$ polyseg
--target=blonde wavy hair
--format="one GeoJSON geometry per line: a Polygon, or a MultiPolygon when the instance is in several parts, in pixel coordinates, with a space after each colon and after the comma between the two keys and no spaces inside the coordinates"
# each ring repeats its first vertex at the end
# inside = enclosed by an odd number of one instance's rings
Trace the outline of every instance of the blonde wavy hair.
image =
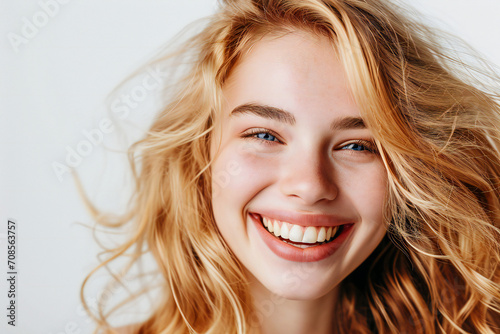
{"type": "MultiPolygon", "coordinates": [[[[369,258],[342,282],[334,316],[338,333],[496,333],[500,330],[500,112],[498,92],[473,78],[476,73],[486,73],[482,78],[498,80],[493,72],[478,72],[445,53],[436,31],[401,15],[402,9],[384,0],[226,0],[204,29],[185,44],[179,54],[190,54],[193,63],[186,75],[176,83],[176,92],[157,117],[146,136],[131,148],[130,153],[136,186],[130,212],[113,224],[101,215],[96,216],[101,224],[116,227],[134,223],[133,235],[119,247],[106,250],[107,258],[86,279],[82,287],[82,300],[85,283],[95,271],[128,254],[128,269],[147,251],[152,254],[162,278],[161,301],[148,319],[136,327],[136,333],[258,333],[249,320],[254,312],[242,267],[223,240],[215,224],[211,208],[210,139],[219,115],[221,90],[231,71],[254,44],[265,36],[300,30],[329,37],[341,60],[363,118],[373,134],[388,175],[387,218],[388,234],[369,258]]],[[[112,332],[106,315],[101,309],[95,317],[99,329],[112,332]]],[[[160,64],[170,58],[166,56],[156,61],[160,64]]]]}

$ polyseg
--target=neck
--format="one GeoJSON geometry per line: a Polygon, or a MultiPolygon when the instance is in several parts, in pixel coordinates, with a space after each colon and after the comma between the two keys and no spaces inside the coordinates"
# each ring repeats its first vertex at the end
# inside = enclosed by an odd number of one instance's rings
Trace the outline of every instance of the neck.
{"type": "Polygon", "coordinates": [[[273,334],[277,333],[298,334],[314,333],[317,334],[331,334],[334,332],[332,319],[334,308],[338,293],[338,289],[336,288],[320,298],[312,300],[291,300],[274,294],[268,290],[259,282],[251,282],[251,292],[253,297],[255,313],[251,320],[251,325],[259,327],[262,334],[273,334]]]}

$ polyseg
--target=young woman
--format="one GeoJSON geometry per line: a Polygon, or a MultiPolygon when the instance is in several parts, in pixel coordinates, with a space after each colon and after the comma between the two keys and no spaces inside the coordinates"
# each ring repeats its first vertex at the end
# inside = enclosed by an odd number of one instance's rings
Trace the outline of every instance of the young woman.
{"type": "MultiPolygon", "coordinates": [[[[445,55],[430,30],[402,16],[394,4],[376,0],[227,0],[205,29],[186,44],[185,51],[196,59],[146,136],[132,148],[134,166],[139,163],[133,208],[120,224],[133,223],[135,231],[127,243],[113,250],[103,266],[134,248],[131,264],[138,260],[144,247],[154,256],[163,283],[157,306],[147,321],[119,331],[135,333],[498,333],[500,326],[500,233],[500,118],[499,95],[456,68],[466,66],[445,55]]],[[[103,314],[97,318],[101,330],[113,332],[103,314]]]]}

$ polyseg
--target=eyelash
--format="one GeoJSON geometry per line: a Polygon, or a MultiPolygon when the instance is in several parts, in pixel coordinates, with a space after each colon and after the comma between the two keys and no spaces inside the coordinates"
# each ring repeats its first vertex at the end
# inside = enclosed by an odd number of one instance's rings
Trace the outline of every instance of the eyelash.
{"type": "Polygon", "coordinates": [[[283,142],[279,140],[277,134],[269,130],[265,129],[255,128],[257,129],[252,129],[250,130],[242,136],[244,138],[256,140],[260,142],[262,142],[266,145],[272,145],[277,142],[279,143],[283,143],[283,142]],[[272,136],[277,140],[273,140],[273,141],[260,138],[255,137],[259,134],[266,134],[272,136]]]}
{"type": "MultiPolygon", "coordinates": [[[[256,128],[257,129],[252,129],[248,132],[242,135],[243,138],[245,138],[259,141],[266,145],[272,145],[277,142],[279,143],[283,143],[274,132],[266,129],[256,128]],[[277,140],[268,140],[256,137],[259,134],[266,134],[272,136],[277,140]]],[[[378,151],[376,145],[373,141],[359,139],[359,140],[352,141],[348,143],[343,145],[339,150],[348,150],[346,147],[350,145],[358,145],[364,148],[361,150],[349,150],[355,152],[360,152],[377,153],[378,151]]]]}
{"type": "Polygon", "coordinates": [[[340,149],[343,149],[348,150],[344,147],[351,145],[358,145],[363,147],[365,149],[361,150],[350,150],[352,151],[363,152],[365,151],[371,153],[376,153],[378,152],[376,144],[372,141],[364,140],[357,140],[350,142],[342,146],[340,149]]]}

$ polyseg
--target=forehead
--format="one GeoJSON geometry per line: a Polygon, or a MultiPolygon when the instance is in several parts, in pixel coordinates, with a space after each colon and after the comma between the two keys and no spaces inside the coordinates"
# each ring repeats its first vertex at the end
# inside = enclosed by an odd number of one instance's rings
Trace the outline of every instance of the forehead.
{"type": "Polygon", "coordinates": [[[343,67],[338,58],[332,41],[323,36],[301,31],[294,31],[278,37],[268,36],[254,44],[236,65],[224,85],[223,90],[226,106],[234,108],[236,103],[249,102],[255,102],[278,107],[293,113],[302,112],[304,108],[309,109],[328,111],[332,109],[354,109],[354,103],[343,67]]]}

